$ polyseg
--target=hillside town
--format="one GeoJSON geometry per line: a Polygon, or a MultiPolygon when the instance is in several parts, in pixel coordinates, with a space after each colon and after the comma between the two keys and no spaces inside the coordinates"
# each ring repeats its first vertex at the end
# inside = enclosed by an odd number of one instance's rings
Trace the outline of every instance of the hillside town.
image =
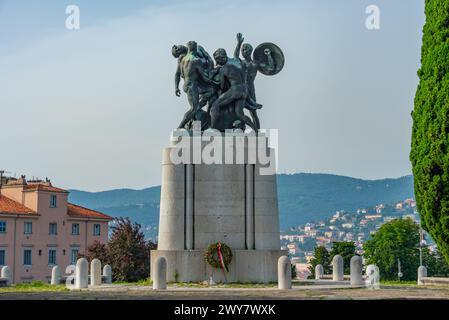
{"type": "MultiPolygon", "coordinates": [[[[308,264],[313,257],[314,248],[318,246],[324,246],[329,250],[333,242],[340,241],[354,242],[359,254],[363,254],[363,245],[380,227],[383,224],[398,218],[410,218],[419,224],[419,215],[416,208],[416,203],[414,199],[406,199],[393,204],[379,204],[371,208],[361,208],[353,212],[337,211],[334,215],[327,219],[321,221],[311,222],[298,226],[282,232],[280,236],[282,248],[289,251],[289,255],[299,264],[308,264]]],[[[426,237],[430,250],[435,250],[435,245],[430,241],[430,237],[426,237]]]]}

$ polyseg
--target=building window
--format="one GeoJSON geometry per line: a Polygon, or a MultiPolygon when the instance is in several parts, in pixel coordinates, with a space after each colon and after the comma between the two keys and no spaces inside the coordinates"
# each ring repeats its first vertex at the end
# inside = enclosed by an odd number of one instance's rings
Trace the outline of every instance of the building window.
{"type": "Polygon", "coordinates": [[[80,225],[77,223],[73,223],[72,226],[72,235],[79,235],[80,233],[80,225]]]}
{"type": "Polygon", "coordinates": [[[52,235],[57,235],[57,223],[50,223],[49,226],[49,234],[52,235]]]}
{"type": "Polygon", "coordinates": [[[6,227],[6,221],[0,221],[0,233],[6,233],[7,228],[6,227]]]}
{"type": "Polygon", "coordinates": [[[78,258],[79,250],[77,249],[72,249],[71,254],[71,264],[74,265],[76,264],[78,258]]]}
{"type": "Polygon", "coordinates": [[[100,224],[94,224],[93,227],[93,235],[96,236],[100,236],[100,224]]]}
{"type": "Polygon", "coordinates": [[[57,206],[57,196],[55,195],[51,195],[50,198],[50,207],[52,208],[56,208],[57,206]]]}
{"type": "Polygon", "coordinates": [[[6,263],[6,251],[4,250],[0,250],[0,266],[4,266],[6,263]]]}
{"type": "Polygon", "coordinates": [[[24,222],[24,234],[32,234],[32,222],[24,222]]]}
{"type": "Polygon", "coordinates": [[[56,250],[54,249],[49,249],[48,254],[48,264],[51,265],[56,265],[56,250]]]}
{"type": "Polygon", "coordinates": [[[23,261],[23,265],[27,266],[31,266],[32,264],[32,250],[28,249],[27,249],[22,252],[24,252],[23,261]]]}

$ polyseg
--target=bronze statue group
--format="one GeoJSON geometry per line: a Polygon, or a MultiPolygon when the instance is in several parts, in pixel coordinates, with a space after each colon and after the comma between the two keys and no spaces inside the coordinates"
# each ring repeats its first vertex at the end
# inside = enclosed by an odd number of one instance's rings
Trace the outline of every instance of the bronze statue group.
{"type": "Polygon", "coordinates": [[[284,57],[280,48],[271,43],[263,43],[254,50],[252,46],[244,41],[242,34],[237,33],[237,45],[235,49],[233,58],[228,57],[225,49],[220,48],[215,51],[212,59],[205,49],[194,41],[189,41],[186,46],[182,45],[173,45],[172,54],[178,61],[177,69],[175,75],[175,96],[181,96],[180,85],[181,77],[184,81],[183,90],[187,96],[190,108],[185,114],[178,128],[192,129],[193,121],[201,121],[201,130],[211,128],[223,131],[227,129],[240,129],[245,130],[247,125],[255,131],[260,130],[260,125],[257,110],[263,106],[257,102],[254,83],[257,73],[260,72],[266,75],[274,75],[282,70],[284,63],[284,57]],[[245,114],[245,109],[247,110],[250,117],[245,114]],[[240,58],[240,52],[243,58],[240,58]]]}

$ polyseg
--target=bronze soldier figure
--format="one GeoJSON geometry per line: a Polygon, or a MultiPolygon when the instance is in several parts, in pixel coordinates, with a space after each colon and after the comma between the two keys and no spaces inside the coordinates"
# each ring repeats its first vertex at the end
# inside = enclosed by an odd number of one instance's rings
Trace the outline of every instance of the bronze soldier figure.
{"type": "MultiPolygon", "coordinates": [[[[240,50],[243,57],[242,65],[245,71],[246,78],[245,78],[248,88],[248,94],[252,101],[257,101],[256,97],[255,88],[254,82],[258,72],[259,68],[263,68],[271,72],[275,69],[274,65],[274,61],[271,55],[271,50],[268,48],[264,50],[268,63],[266,64],[252,59],[253,47],[248,43],[243,44],[244,39],[242,34],[238,32],[237,37],[237,45],[234,52],[234,57],[239,60],[240,50]]],[[[248,108],[251,114],[257,129],[260,129],[260,122],[257,113],[257,108],[248,108]]]]}
{"type": "Polygon", "coordinates": [[[244,39],[241,33],[237,33],[237,45],[234,52],[234,58],[228,58],[225,49],[217,49],[213,56],[215,63],[205,49],[193,41],[188,42],[187,46],[177,45],[172,46],[172,54],[178,61],[177,69],[175,75],[175,93],[178,98],[181,94],[179,88],[181,77],[184,81],[183,89],[187,96],[190,106],[178,128],[191,128],[193,120],[200,120],[202,124],[201,129],[205,130],[209,127],[223,131],[227,129],[240,128],[245,130],[246,124],[256,131],[260,129],[260,122],[256,111],[263,106],[257,102],[254,82],[258,72],[267,75],[275,75],[283,69],[285,59],[281,49],[273,43],[266,42],[261,44],[254,49],[249,43],[243,43],[244,39]],[[245,107],[249,111],[253,120],[246,116],[244,111],[245,107]],[[207,104],[207,111],[202,110],[207,104]],[[243,59],[239,58],[242,53],[243,59]]]}
{"type": "Polygon", "coordinates": [[[244,110],[246,103],[248,90],[245,79],[245,75],[243,71],[234,61],[230,61],[225,50],[221,48],[216,50],[213,56],[216,62],[221,68],[219,73],[220,79],[220,87],[222,92],[212,105],[211,112],[211,126],[215,128],[220,126],[218,121],[222,108],[226,107],[230,105],[234,105],[234,111],[236,119],[233,124],[233,127],[239,127],[245,124],[249,125],[254,131],[256,129],[252,121],[244,114],[244,110]]]}

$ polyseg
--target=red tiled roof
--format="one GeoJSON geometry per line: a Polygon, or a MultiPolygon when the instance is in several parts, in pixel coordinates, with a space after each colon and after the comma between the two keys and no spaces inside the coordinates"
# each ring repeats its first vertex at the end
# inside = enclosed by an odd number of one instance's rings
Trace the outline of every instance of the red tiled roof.
{"type": "Polygon", "coordinates": [[[11,214],[18,215],[16,214],[24,215],[28,214],[29,215],[37,215],[37,213],[36,212],[13,200],[4,196],[0,196],[0,214],[11,214]]]}
{"type": "Polygon", "coordinates": [[[68,215],[72,217],[96,218],[103,219],[112,220],[113,218],[107,215],[97,211],[86,208],[76,205],[69,203],[68,204],[68,215]]]}
{"type": "Polygon", "coordinates": [[[25,185],[24,187],[24,191],[45,191],[50,192],[69,193],[66,190],[54,187],[41,184],[33,184],[29,185],[25,185]]]}

